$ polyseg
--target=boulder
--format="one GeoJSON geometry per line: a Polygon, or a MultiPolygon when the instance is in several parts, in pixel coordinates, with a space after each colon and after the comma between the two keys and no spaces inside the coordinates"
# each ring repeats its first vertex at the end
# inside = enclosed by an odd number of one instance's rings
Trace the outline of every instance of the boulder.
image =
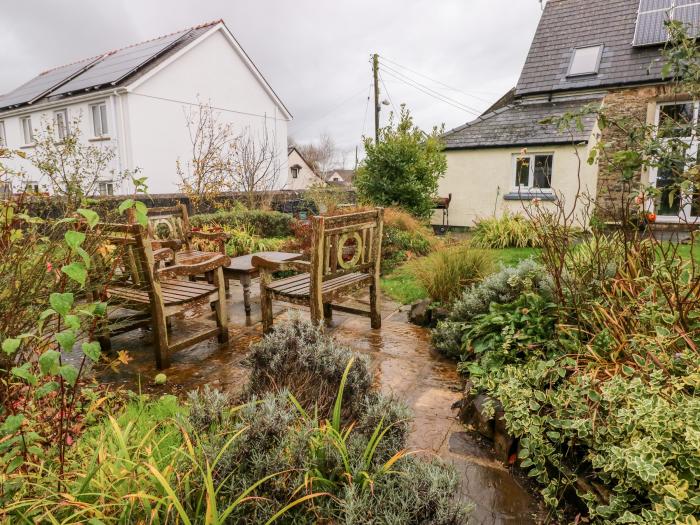
{"type": "Polygon", "coordinates": [[[430,307],[431,303],[430,299],[424,299],[412,304],[409,314],[409,320],[410,322],[419,326],[430,326],[432,319],[432,311],[430,307]]]}

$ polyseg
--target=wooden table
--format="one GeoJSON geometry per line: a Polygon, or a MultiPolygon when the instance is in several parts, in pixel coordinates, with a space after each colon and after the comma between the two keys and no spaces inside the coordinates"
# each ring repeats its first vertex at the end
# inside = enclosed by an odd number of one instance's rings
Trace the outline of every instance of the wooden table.
{"type": "Polygon", "coordinates": [[[258,253],[232,258],[229,265],[223,267],[224,277],[227,284],[230,278],[237,279],[243,287],[244,305],[246,316],[250,316],[251,312],[250,301],[250,287],[252,278],[257,277],[259,272],[252,264],[251,260],[253,255],[260,256],[276,262],[283,262],[301,259],[302,254],[298,253],[276,252],[258,252],[258,253]]]}

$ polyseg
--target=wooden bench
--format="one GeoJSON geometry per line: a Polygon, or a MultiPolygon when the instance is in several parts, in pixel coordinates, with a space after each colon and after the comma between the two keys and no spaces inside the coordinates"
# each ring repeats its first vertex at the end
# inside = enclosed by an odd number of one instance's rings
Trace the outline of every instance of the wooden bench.
{"type": "Polygon", "coordinates": [[[379,287],[383,225],[383,209],[379,208],[370,211],[328,217],[318,216],[311,217],[312,237],[311,262],[301,261],[280,262],[267,259],[263,256],[253,255],[252,263],[260,272],[261,311],[264,331],[268,332],[273,325],[272,300],[310,306],[312,322],[316,324],[331,318],[333,310],[369,316],[372,328],[381,328],[379,287]],[[370,312],[333,303],[362,288],[370,288],[370,312]],[[272,273],[280,270],[295,270],[300,274],[272,281],[272,273]]]}
{"type": "Polygon", "coordinates": [[[228,323],[222,267],[231,261],[226,255],[216,254],[197,264],[176,264],[160,268],[161,261],[174,261],[174,253],[171,248],[152,249],[153,240],[149,230],[135,224],[98,224],[91,233],[95,241],[114,248],[99,250],[92,270],[96,273],[91,281],[97,283],[99,288],[93,287],[93,294],[114,306],[141,312],[132,323],[124,322],[124,318],[112,317],[101,327],[99,339],[103,348],[109,349],[109,336],[148,324],[152,325],[156,365],[160,369],[169,367],[169,354],[214,336],[222,343],[228,341],[228,323]],[[189,334],[175,341],[168,332],[169,318],[199,304],[212,304],[216,313],[216,327],[189,334]],[[192,275],[213,274],[213,283],[186,280],[192,275]]]}

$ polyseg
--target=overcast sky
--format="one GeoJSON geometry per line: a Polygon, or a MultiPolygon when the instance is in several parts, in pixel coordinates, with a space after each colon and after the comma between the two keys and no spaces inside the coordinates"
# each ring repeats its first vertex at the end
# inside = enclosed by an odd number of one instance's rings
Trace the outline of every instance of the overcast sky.
{"type": "MultiPolygon", "coordinates": [[[[368,100],[371,78],[370,54],[377,52],[381,57],[382,97],[396,107],[405,102],[419,125],[427,129],[444,122],[447,129],[466,123],[515,85],[542,11],[538,0],[193,0],[60,0],[3,0],[0,28],[1,69],[0,94],[11,90],[43,70],[221,17],[294,116],[288,134],[298,142],[315,141],[323,132],[330,134],[341,148],[349,152],[347,164],[351,164],[362,134],[372,135],[373,118],[368,100]]],[[[393,105],[383,106],[382,123],[386,120],[393,105]]]]}

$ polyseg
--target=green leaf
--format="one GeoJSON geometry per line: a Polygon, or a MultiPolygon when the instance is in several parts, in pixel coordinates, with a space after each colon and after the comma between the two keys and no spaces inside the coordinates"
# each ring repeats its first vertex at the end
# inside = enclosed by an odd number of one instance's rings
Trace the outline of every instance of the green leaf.
{"type": "Polygon", "coordinates": [[[40,314],[39,319],[41,321],[45,320],[48,317],[52,315],[57,313],[54,309],[50,308],[45,310],[40,314]]]}
{"type": "Polygon", "coordinates": [[[24,420],[24,415],[20,414],[8,416],[0,429],[4,434],[9,434],[13,433],[19,429],[21,425],[24,420]]]}
{"type": "Polygon", "coordinates": [[[11,338],[7,338],[2,343],[2,349],[6,354],[10,355],[14,353],[19,347],[21,343],[21,339],[11,338]]]}
{"type": "Polygon", "coordinates": [[[58,371],[59,365],[59,361],[60,353],[54,350],[46,350],[39,358],[39,363],[40,369],[43,374],[48,374],[55,375],[58,371]]]}
{"type": "Polygon", "coordinates": [[[65,321],[67,326],[74,330],[78,330],[80,327],[80,318],[76,315],[75,315],[70,314],[65,317],[65,321]]]}
{"type": "Polygon", "coordinates": [[[90,358],[93,362],[97,362],[99,360],[101,351],[100,343],[97,341],[93,341],[91,342],[82,344],[82,350],[85,355],[90,358]]]}
{"type": "Polygon", "coordinates": [[[99,221],[99,215],[92,210],[86,209],[78,209],[77,212],[85,218],[87,223],[89,227],[93,228],[99,221]]]}
{"type": "Polygon", "coordinates": [[[91,263],[90,256],[83,248],[79,247],[74,251],[80,256],[84,263],[87,269],[88,267],[89,269],[91,263]]]}
{"type": "Polygon", "coordinates": [[[87,276],[87,271],[84,264],[75,262],[68,265],[62,267],[62,272],[72,279],[84,286],[87,276]]]}
{"type": "Polygon", "coordinates": [[[29,371],[30,363],[26,363],[20,367],[15,367],[11,369],[11,374],[16,377],[23,379],[31,385],[35,385],[37,381],[36,376],[29,371]]]}
{"type": "Polygon", "coordinates": [[[76,341],[76,335],[74,330],[70,329],[56,334],[55,337],[59,344],[62,349],[66,351],[71,351],[76,341]]]}
{"type": "Polygon", "coordinates": [[[125,210],[132,208],[136,202],[132,199],[127,199],[123,201],[119,204],[118,211],[121,215],[125,210]]]}
{"type": "Polygon", "coordinates": [[[134,204],[135,212],[140,213],[147,214],[147,207],[144,203],[140,201],[136,201],[134,204]]]}
{"type": "Polygon", "coordinates": [[[54,381],[50,381],[37,388],[35,392],[35,398],[40,399],[44,397],[48,394],[58,389],[60,385],[54,381]]]}
{"type": "MultiPolygon", "coordinates": [[[[62,316],[65,316],[70,310],[73,304],[74,300],[74,295],[69,292],[65,293],[54,293],[50,294],[49,301],[53,309],[62,316]]],[[[48,312],[48,310],[41,314],[42,319],[49,315],[48,313],[45,317],[44,313],[48,312]]]]}
{"type": "Polygon", "coordinates": [[[72,230],[70,230],[64,233],[64,238],[69,247],[74,251],[82,245],[85,240],[86,236],[83,232],[72,230]]]}
{"type": "Polygon", "coordinates": [[[147,214],[143,212],[137,211],[135,215],[136,215],[136,219],[139,224],[144,227],[148,227],[148,218],[147,214]]]}
{"type": "Polygon", "coordinates": [[[77,379],[78,373],[77,369],[71,365],[64,365],[59,368],[58,372],[60,376],[72,386],[74,385],[77,379]]]}

